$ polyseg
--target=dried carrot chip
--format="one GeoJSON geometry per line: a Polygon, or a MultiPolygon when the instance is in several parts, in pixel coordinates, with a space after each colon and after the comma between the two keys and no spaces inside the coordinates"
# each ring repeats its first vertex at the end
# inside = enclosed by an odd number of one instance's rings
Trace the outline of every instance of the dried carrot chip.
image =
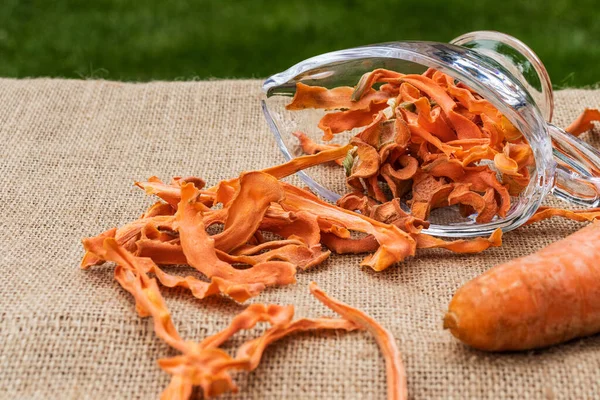
{"type": "Polygon", "coordinates": [[[475,192],[471,191],[471,184],[462,184],[460,183],[455,185],[452,191],[448,196],[448,204],[451,205],[461,204],[470,206],[474,211],[475,213],[480,214],[483,212],[486,207],[486,202],[484,197],[475,192]]]}
{"type": "Polygon", "coordinates": [[[489,238],[476,238],[468,240],[460,240],[450,241],[450,242],[421,233],[414,235],[417,242],[417,248],[443,248],[458,253],[478,253],[490,247],[498,247],[502,245],[502,233],[501,229],[496,229],[489,238]]]}
{"type": "Polygon", "coordinates": [[[487,168],[475,167],[465,169],[465,174],[460,182],[472,184],[472,190],[480,192],[484,192],[489,188],[494,189],[500,197],[500,204],[498,210],[498,215],[502,217],[506,216],[506,214],[510,206],[510,195],[507,188],[498,181],[495,173],[487,168]]]}
{"type": "Polygon", "coordinates": [[[383,113],[379,113],[367,127],[363,131],[358,134],[358,138],[381,152],[386,145],[388,153],[391,149],[388,145],[392,144],[396,148],[404,148],[408,145],[410,138],[410,132],[406,123],[402,118],[387,119],[383,113]]]}
{"type": "Polygon", "coordinates": [[[366,109],[348,110],[328,113],[323,116],[319,122],[318,126],[324,133],[323,140],[328,141],[332,140],[335,134],[371,124],[374,116],[387,107],[385,102],[370,102],[366,109]]]}
{"type": "MultiPolygon", "coordinates": [[[[299,131],[294,131],[293,135],[298,138],[300,146],[305,154],[312,155],[318,153],[322,151],[329,150],[340,147],[340,145],[336,144],[319,144],[315,142],[311,139],[304,133],[299,131]]],[[[340,165],[341,165],[341,158],[334,161],[340,165]]]]}
{"type": "Polygon", "coordinates": [[[356,110],[368,108],[372,102],[379,103],[385,103],[390,95],[384,92],[371,90],[366,92],[360,100],[356,101],[351,99],[354,89],[350,87],[339,87],[332,89],[327,89],[323,87],[306,85],[302,83],[297,83],[296,87],[296,91],[291,103],[285,107],[289,110],[300,110],[308,108],[312,108],[329,110],[338,109],[356,110]]]}
{"type": "MultiPolygon", "coordinates": [[[[215,240],[206,233],[203,221],[202,212],[198,210],[194,201],[197,197],[197,189],[187,183],[181,187],[181,199],[176,216],[177,225],[180,235],[181,245],[188,263],[209,278],[218,277],[228,282],[237,292],[229,291],[231,296],[238,301],[244,301],[249,297],[257,295],[267,285],[282,285],[294,283],[296,268],[292,263],[277,261],[270,261],[259,263],[248,269],[238,270],[217,257],[215,249],[215,240]]],[[[235,238],[239,241],[239,236],[235,234],[235,238]]],[[[245,237],[249,236],[244,232],[245,237]]]]}
{"type": "Polygon", "coordinates": [[[428,174],[434,177],[439,178],[448,178],[455,182],[460,180],[464,175],[464,170],[463,166],[461,162],[455,159],[451,159],[446,156],[438,157],[438,158],[432,162],[422,166],[422,170],[428,174]]]}
{"type": "Polygon", "coordinates": [[[351,144],[356,147],[356,154],[353,161],[351,169],[351,173],[348,177],[349,180],[356,178],[367,178],[378,173],[380,163],[380,159],[376,149],[361,140],[357,138],[353,138],[351,144]]]}
{"type": "Polygon", "coordinates": [[[268,174],[260,172],[249,172],[241,175],[239,179],[239,189],[232,201],[227,207],[227,218],[222,232],[214,236],[215,248],[228,252],[246,243],[258,228],[267,210],[272,202],[278,202],[282,200],[284,195],[283,191],[276,178],[268,174]]]}
{"type": "Polygon", "coordinates": [[[526,225],[541,221],[542,220],[551,218],[556,216],[580,222],[588,222],[600,218],[600,208],[596,208],[581,210],[570,210],[545,207],[540,207],[536,212],[525,224],[526,225]]]}
{"type": "Polygon", "coordinates": [[[352,101],[359,101],[365,94],[369,92],[374,84],[378,82],[386,82],[395,81],[403,75],[397,72],[385,69],[376,69],[368,73],[363,74],[355,88],[352,94],[352,101]]]}
{"type": "Polygon", "coordinates": [[[583,133],[593,128],[592,121],[600,121],[600,110],[596,109],[592,109],[586,108],[580,116],[568,126],[565,130],[575,136],[578,136],[583,133]]]}

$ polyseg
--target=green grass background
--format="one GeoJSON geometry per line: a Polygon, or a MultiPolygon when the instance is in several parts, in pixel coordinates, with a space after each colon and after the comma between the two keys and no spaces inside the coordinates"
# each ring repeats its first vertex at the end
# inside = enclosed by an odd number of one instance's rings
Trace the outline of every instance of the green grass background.
{"type": "Polygon", "coordinates": [[[0,76],[13,77],[51,76],[77,78],[101,78],[133,81],[218,78],[266,77],[303,59],[323,52],[377,42],[407,39],[448,41],[465,32],[485,29],[502,31],[516,36],[531,46],[546,64],[554,84],[558,86],[584,86],[600,82],[600,3],[596,0],[376,0],[368,1],[232,0],[196,1],[174,0],[1,0],[0,5],[0,76]]]}

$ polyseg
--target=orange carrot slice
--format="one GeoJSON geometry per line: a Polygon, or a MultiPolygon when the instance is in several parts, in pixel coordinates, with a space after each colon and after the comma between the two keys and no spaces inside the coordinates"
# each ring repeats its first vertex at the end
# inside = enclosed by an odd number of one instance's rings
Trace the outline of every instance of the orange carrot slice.
{"type": "Polygon", "coordinates": [[[587,209],[583,210],[570,210],[545,207],[540,207],[536,212],[525,224],[526,225],[534,223],[557,216],[568,219],[580,222],[589,222],[600,218],[600,208],[587,209]]]}
{"type": "Polygon", "coordinates": [[[340,109],[355,110],[368,108],[371,102],[384,103],[388,100],[389,94],[378,91],[368,91],[358,102],[351,99],[354,89],[350,87],[339,87],[332,89],[316,86],[311,86],[301,83],[297,83],[296,87],[296,91],[291,103],[285,107],[289,110],[300,110],[308,108],[324,109],[327,110],[340,109]]]}
{"type": "Polygon", "coordinates": [[[363,74],[358,83],[352,94],[352,101],[359,101],[372,87],[375,83],[380,82],[384,82],[397,81],[403,74],[393,71],[385,69],[376,69],[368,73],[363,74]]]}
{"type": "MultiPolygon", "coordinates": [[[[296,131],[292,133],[298,140],[303,152],[308,155],[312,155],[326,150],[331,150],[335,148],[339,148],[341,146],[338,144],[328,144],[330,145],[316,143],[311,139],[304,133],[299,131],[296,131]]],[[[341,165],[341,159],[339,159],[334,161],[340,165],[341,165]]]]}
{"type": "Polygon", "coordinates": [[[329,296],[319,288],[315,282],[311,282],[310,286],[310,290],[313,295],[326,306],[363,329],[367,330],[373,335],[379,346],[386,362],[387,387],[388,399],[408,399],[407,381],[405,369],[393,335],[379,324],[374,319],[363,312],[329,296]]]}
{"type": "Polygon", "coordinates": [[[565,130],[575,136],[578,136],[583,133],[593,128],[593,121],[600,121],[600,110],[594,109],[586,108],[579,117],[568,126],[565,130]]]}
{"type": "Polygon", "coordinates": [[[502,245],[502,233],[501,229],[498,229],[493,232],[489,238],[477,238],[466,240],[445,241],[422,233],[416,234],[417,248],[423,249],[432,248],[443,248],[458,253],[478,253],[483,251],[490,247],[498,247],[502,245]]]}
{"type": "Polygon", "coordinates": [[[328,141],[332,140],[335,134],[354,129],[355,128],[369,125],[373,120],[374,115],[376,115],[388,105],[384,102],[377,103],[375,102],[370,102],[366,109],[350,110],[327,113],[320,119],[318,126],[324,133],[323,140],[328,141]]]}

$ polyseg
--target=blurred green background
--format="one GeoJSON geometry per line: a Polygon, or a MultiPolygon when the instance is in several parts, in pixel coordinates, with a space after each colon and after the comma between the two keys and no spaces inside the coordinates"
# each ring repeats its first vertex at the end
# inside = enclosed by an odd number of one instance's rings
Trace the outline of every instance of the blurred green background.
{"type": "Polygon", "coordinates": [[[45,76],[79,78],[99,78],[133,81],[189,79],[263,77],[282,70],[303,59],[323,52],[365,44],[404,39],[448,41],[463,33],[474,30],[499,30],[516,36],[532,47],[546,64],[554,84],[559,87],[592,85],[600,81],[600,16],[598,0],[444,0],[404,1],[381,0],[368,1],[232,0],[101,0],[85,1],[63,0],[3,0],[0,4],[0,77],[30,77],[45,76]]]}

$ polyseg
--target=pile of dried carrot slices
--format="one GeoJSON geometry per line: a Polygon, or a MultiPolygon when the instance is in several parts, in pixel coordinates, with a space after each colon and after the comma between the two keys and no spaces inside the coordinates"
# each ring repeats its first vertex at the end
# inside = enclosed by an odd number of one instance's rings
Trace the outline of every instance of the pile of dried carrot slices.
{"type": "MultiPolygon", "coordinates": [[[[501,244],[502,233],[498,230],[489,237],[448,242],[422,233],[431,208],[460,203],[465,213],[477,213],[477,220],[483,222],[507,212],[511,196],[524,188],[532,162],[531,151],[517,130],[485,100],[443,74],[431,70],[422,76],[401,75],[380,69],[364,76],[356,88],[311,88],[300,85],[290,108],[344,109],[325,116],[320,124],[327,138],[340,131],[366,126],[346,147],[313,143],[304,134],[297,134],[305,150],[310,154],[264,170],[247,172],[206,189],[203,179],[177,177],[167,184],[155,177],[135,184],[160,199],[133,222],[82,240],[86,251],[81,266],[85,269],[108,262],[116,263],[115,280],[134,297],[139,316],[152,316],[156,335],[182,354],[158,361],[161,368],[173,377],[162,398],[166,399],[189,399],[194,386],[199,386],[206,397],[238,390],[229,372],[256,369],[267,345],[294,332],[320,329],[367,330],[376,338],[386,361],[389,399],[407,398],[406,375],[392,334],[364,313],[328,296],[312,282],[310,291],[319,300],[343,318],[293,319],[293,306],[252,304],[237,316],[226,329],[197,343],[180,338],[159,287],[182,287],[199,299],[218,294],[242,303],[270,286],[294,284],[297,270],[305,270],[323,262],[333,251],[339,253],[369,253],[360,264],[380,271],[415,254],[418,248],[444,248],[454,252],[473,253],[501,244]],[[310,192],[280,180],[306,168],[333,161],[343,164],[348,172],[348,184],[358,190],[342,199],[339,206],[324,202],[310,192]],[[240,330],[252,329],[260,321],[272,326],[260,336],[243,344],[233,357],[219,347],[240,330]],[[162,265],[189,265],[202,276],[183,276],[166,273],[162,265]],[[501,184],[490,167],[473,165],[483,159],[491,159],[503,176],[501,184]],[[411,192],[411,214],[401,210],[400,197],[411,192]],[[393,196],[390,200],[378,185],[378,181],[386,182],[393,196]],[[372,88],[375,83],[383,83],[377,91],[372,88]]],[[[589,220],[598,217],[600,211],[566,214],[564,210],[544,209],[533,218],[537,220],[557,215],[589,220]]],[[[583,118],[574,131],[590,122],[583,118]]]]}
{"type": "Polygon", "coordinates": [[[310,192],[278,180],[302,169],[343,157],[351,149],[349,145],[294,159],[287,163],[264,170],[244,173],[238,178],[223,181],[208,189],[200,178],[174,178],[168,185],[155,178],[135,184],[161,200],[153,205],[136,221],[83,240],[86,253],[82,261],[82,269],[108,261],[116,263],[115,278],[136,300],[136,308],[140,316],[153,316],[156,334],[183,355],[159,362],[160,366],[174,377],[163,398],[187,398],[193,386],[200,386],[207,396],[237,390],[228,372],[236,369],[251,370],[256,368],[263,350],[270,343],[292,332],[316,329],[368,329],[374,334],[383,349],[387,362],[390,395],[403,397],[406,392],[406,381],[399,355],[393,339],[386,330],[361,312],[329,298],[314,285],[311,290],[323,303],[342,315],[342,320],[322,319],[292,321],[293,307],[253,305],[233,320],[226,330],[197,344],[182,340],[176,331],[158,286],[187,288],[198,299],[220,294],[241,302],[257,295],[268,286],[294,284],[297,269],[305,270],[324,261],[331,253],[322,246],[340,252],[372,251],[361,263],[377,270],[382,270],[414,254],[417,248],[443,247],[454,251],[473,252],[501,244],[501,232],[497,232],[488,239],[448,242],[420,233],[418,229],[406,232],[391,224],[387,224],[322,201],[310,192]],[[249,329],[260,321],[267,321],[273,326],[263,336],[242,346],[234,358],[217,347],[240,329],[249,329]],[[205,278],[169,274],[162,269],[161,265],[190,265],[205,278]],[[352,238],[354,232],[365,234],[363,238],[352,238]]]}

